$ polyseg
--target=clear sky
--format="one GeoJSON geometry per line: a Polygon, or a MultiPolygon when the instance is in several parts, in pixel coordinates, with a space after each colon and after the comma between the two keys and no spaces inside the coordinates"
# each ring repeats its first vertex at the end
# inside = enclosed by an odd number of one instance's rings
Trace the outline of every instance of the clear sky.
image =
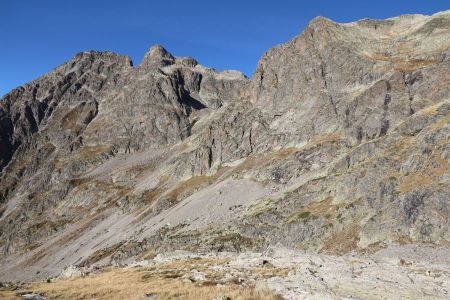
{"type": "Polygon", "coordinates": [[[439,11],[450,9],[450,0],[310,0],[306,1],[260,0],[249,1],[239,0],[198,0],[127,0],[123,1],[107,0],[0,0],[0,96],[16,87],[34,79],[73,57],[78,52],[88,50],[108,50],[132,56],[134,64],[138,64],[149,47],[154,44],[161,44],[173,54],[177,56],[191,56],[197,59],[201,64],[219,69],[237,69],[251,76],[259,59],[264,52],[275,45],[287,41],[302,31],[309,21],[320,14],[337,22],[349,22],[364,18],[386,18],[407,13],[432,14],[439,11]]]}

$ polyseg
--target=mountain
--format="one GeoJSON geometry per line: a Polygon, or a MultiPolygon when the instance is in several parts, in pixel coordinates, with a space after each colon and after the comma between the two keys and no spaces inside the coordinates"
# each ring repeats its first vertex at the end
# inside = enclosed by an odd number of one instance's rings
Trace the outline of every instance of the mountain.
{"type": "Polygon", "coordinates": [[[449,175],[450,145],[450,10],[430,16],[406,15],[385,20],[363,20],[342,25],[322,17],[312,20],[304,31],[290,41],[266,51],[251,80],[238,71],[219,72],[201,65],[194,59],[175,57],[158,45],[151,48],[139,65],[134,67],[129,57],[107,52],[86,51],[51,72],[5,95],[0,102],[0,280],[35,280],[54,276],[69,265],[124,263],[172,250],[211,252],[236,251],[261,251],[275,245],[327,254],[372,253],[392,245],[447,245],[450,241],[450,192],[449,175]]]}

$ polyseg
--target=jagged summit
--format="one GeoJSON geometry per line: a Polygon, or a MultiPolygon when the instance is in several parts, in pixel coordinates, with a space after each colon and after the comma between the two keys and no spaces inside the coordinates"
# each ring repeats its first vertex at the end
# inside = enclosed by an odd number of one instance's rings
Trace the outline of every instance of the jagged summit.
{"type": "Polygon", "coordinates": [[[0,226],[0,280],[44,278],[71,264],[83,265],[121,263],[172,250],[187,249],[195,251],[261,251],[274,245],[336,255],[352,252],[372,252],[398,244],[445,246],[450,240],[448,212],[450,208],[449,170],[450,46],[449,14],[445,12],[431,16],[370,20],[341,24],[318,17],[299,35],[288,42],[270,49],[263,55],[251,81],[238,71],[219,72],[201,65],[195,59],[174,57],[159,45],[152,47],[137,68],[131,68],[128,57],[109,53],[87,52],[5,96],[0,103],[0,226]]]}
{"type": "Polygon", "coordinates": [[[156,57],[163,58],[172,59],[174,58],[164,47],[159,44],[156,44],[150,48],[147,54],[151,57],[156,57]]]}
{"type": "Polygon", "coordinates": [[[309,22],[306,28],[313,26],[328,26],[338,24],[340,23],[335,22],[332,20],[323,16],[317,16],[309,22]]]}
{"type": "Polygon", "coordinates": [[[71,61],[77,61],[88,60],[92,61],[97,60],[102,60],[113,61],[126,66],[132,66],[133,64],[132,60],[131,59],[128,55],[124,55],[120,54],[110,51],[104,51],[91,50],[87,51],[84,51],[77,53],[71,61]]]}
{"type": "Polygon", "coordinates": [[[154,47],[153,45],[145,55],[140,65],[140,67],[146,68],[150,66],[155,66],[160,67],[169,65],[174,63],[175,62],[175,58],[164,48],[160,45],[155,45],[154,47]]]}

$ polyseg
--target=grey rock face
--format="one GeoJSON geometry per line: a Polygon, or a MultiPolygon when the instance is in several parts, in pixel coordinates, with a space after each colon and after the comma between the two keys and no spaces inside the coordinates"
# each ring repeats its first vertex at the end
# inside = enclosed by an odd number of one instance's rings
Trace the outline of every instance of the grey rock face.
{"type": "MultiPolygon", "coordinates": [[[[137,68],[132,68],[130,58],[110,53],[88,52],[77,54],[74,59],[35,81],[8,94],[2,101],[2,112],[5,116],[4,121],[2,160],[4,166],[10,163],[2,175],[2,201],[15,196],[32,202],[36,195],[46,197],[42,204],[40,196],[32,206],[31,211],[22,211],[18,221],[5,225],[2,233],[11,238],[16,234],[21,222],[36,222],[35,212],[43,213],[49,203],[55,204],[64,198],[74,185],[72,180],[86,172],[89,168],[117,154],[134,152],[171,145],[181,141],[190,135],[191,128],[202,115],[225,104],[246,80],[242,74],[230,72],[220,73],[199,65],[189,58],[175,59],[160,46],[154,46],[137,68]],[[23,149],[14,152],[21,144],[23,149]]],[[[4,249],[9,252],[10,246],[4,249]]],[[[59,220],[63,224],[67,220],[59,220]]]]}
{"type": "Polygon", "coordinates": [[[348,24],[339,24],[320,17],[313,20],[301,34],[287,43],[269,50],[261,59],[251,81],[237,71],[218,72],[200,65],[195,59],[174,57],[160,46],[152,47],[138,66],[134,67],[128,57],[106,52],[83,52],[48,74],[6,95],[0,102],[0,245],[5,273],[0,278],[28,278],[56,275],[50,273],[69,265],[117,262],[171,249],[216,251],[261,249],[274,244],[338,254],[354,251],[371,251],[396,243],[420,243],[443,244],[450,242],[448,214],[450,194],[448,180],[449,176],[450,44],[449,11],[430,16],[411,15],[385,20],[363,20],[348,24]],[[36,265],[46,271],[38,275],[17,271],[36,265]]]}

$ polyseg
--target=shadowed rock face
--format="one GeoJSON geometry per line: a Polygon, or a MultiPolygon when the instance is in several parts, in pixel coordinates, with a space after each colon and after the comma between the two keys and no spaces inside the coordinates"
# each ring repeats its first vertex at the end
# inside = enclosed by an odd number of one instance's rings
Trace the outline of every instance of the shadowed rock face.
{"type": "Polygon", "coordinates": [[[220,72],[201,66],[195,59],[174,57],[160,46],[153,46],[135,68],[128,57],[106,52],[83,52],[51,72],[7,94],[0,103],[0,248],[3,258],[1,278],[25,279],[48,276],[70,264],[108,263],[112,260],[121,261],[170,249],[206,250],[211,251],[260,249],[272,244],[338,254],[353,251],[371,251],[396,243],[419,243],[444,244],[450,241],[448,214],[450,196],[449,177],[450,41],[449,12],[430,16],[408,15],[386,20],[363,20],[348,24],[339,24],[321,17],[314,19],[302,33],[287,43],[269,50],[261,59],[251,81],[237,71],[220,72]],[[44,270],[36,276],[31,270],[33,266],[44,270]]]}

